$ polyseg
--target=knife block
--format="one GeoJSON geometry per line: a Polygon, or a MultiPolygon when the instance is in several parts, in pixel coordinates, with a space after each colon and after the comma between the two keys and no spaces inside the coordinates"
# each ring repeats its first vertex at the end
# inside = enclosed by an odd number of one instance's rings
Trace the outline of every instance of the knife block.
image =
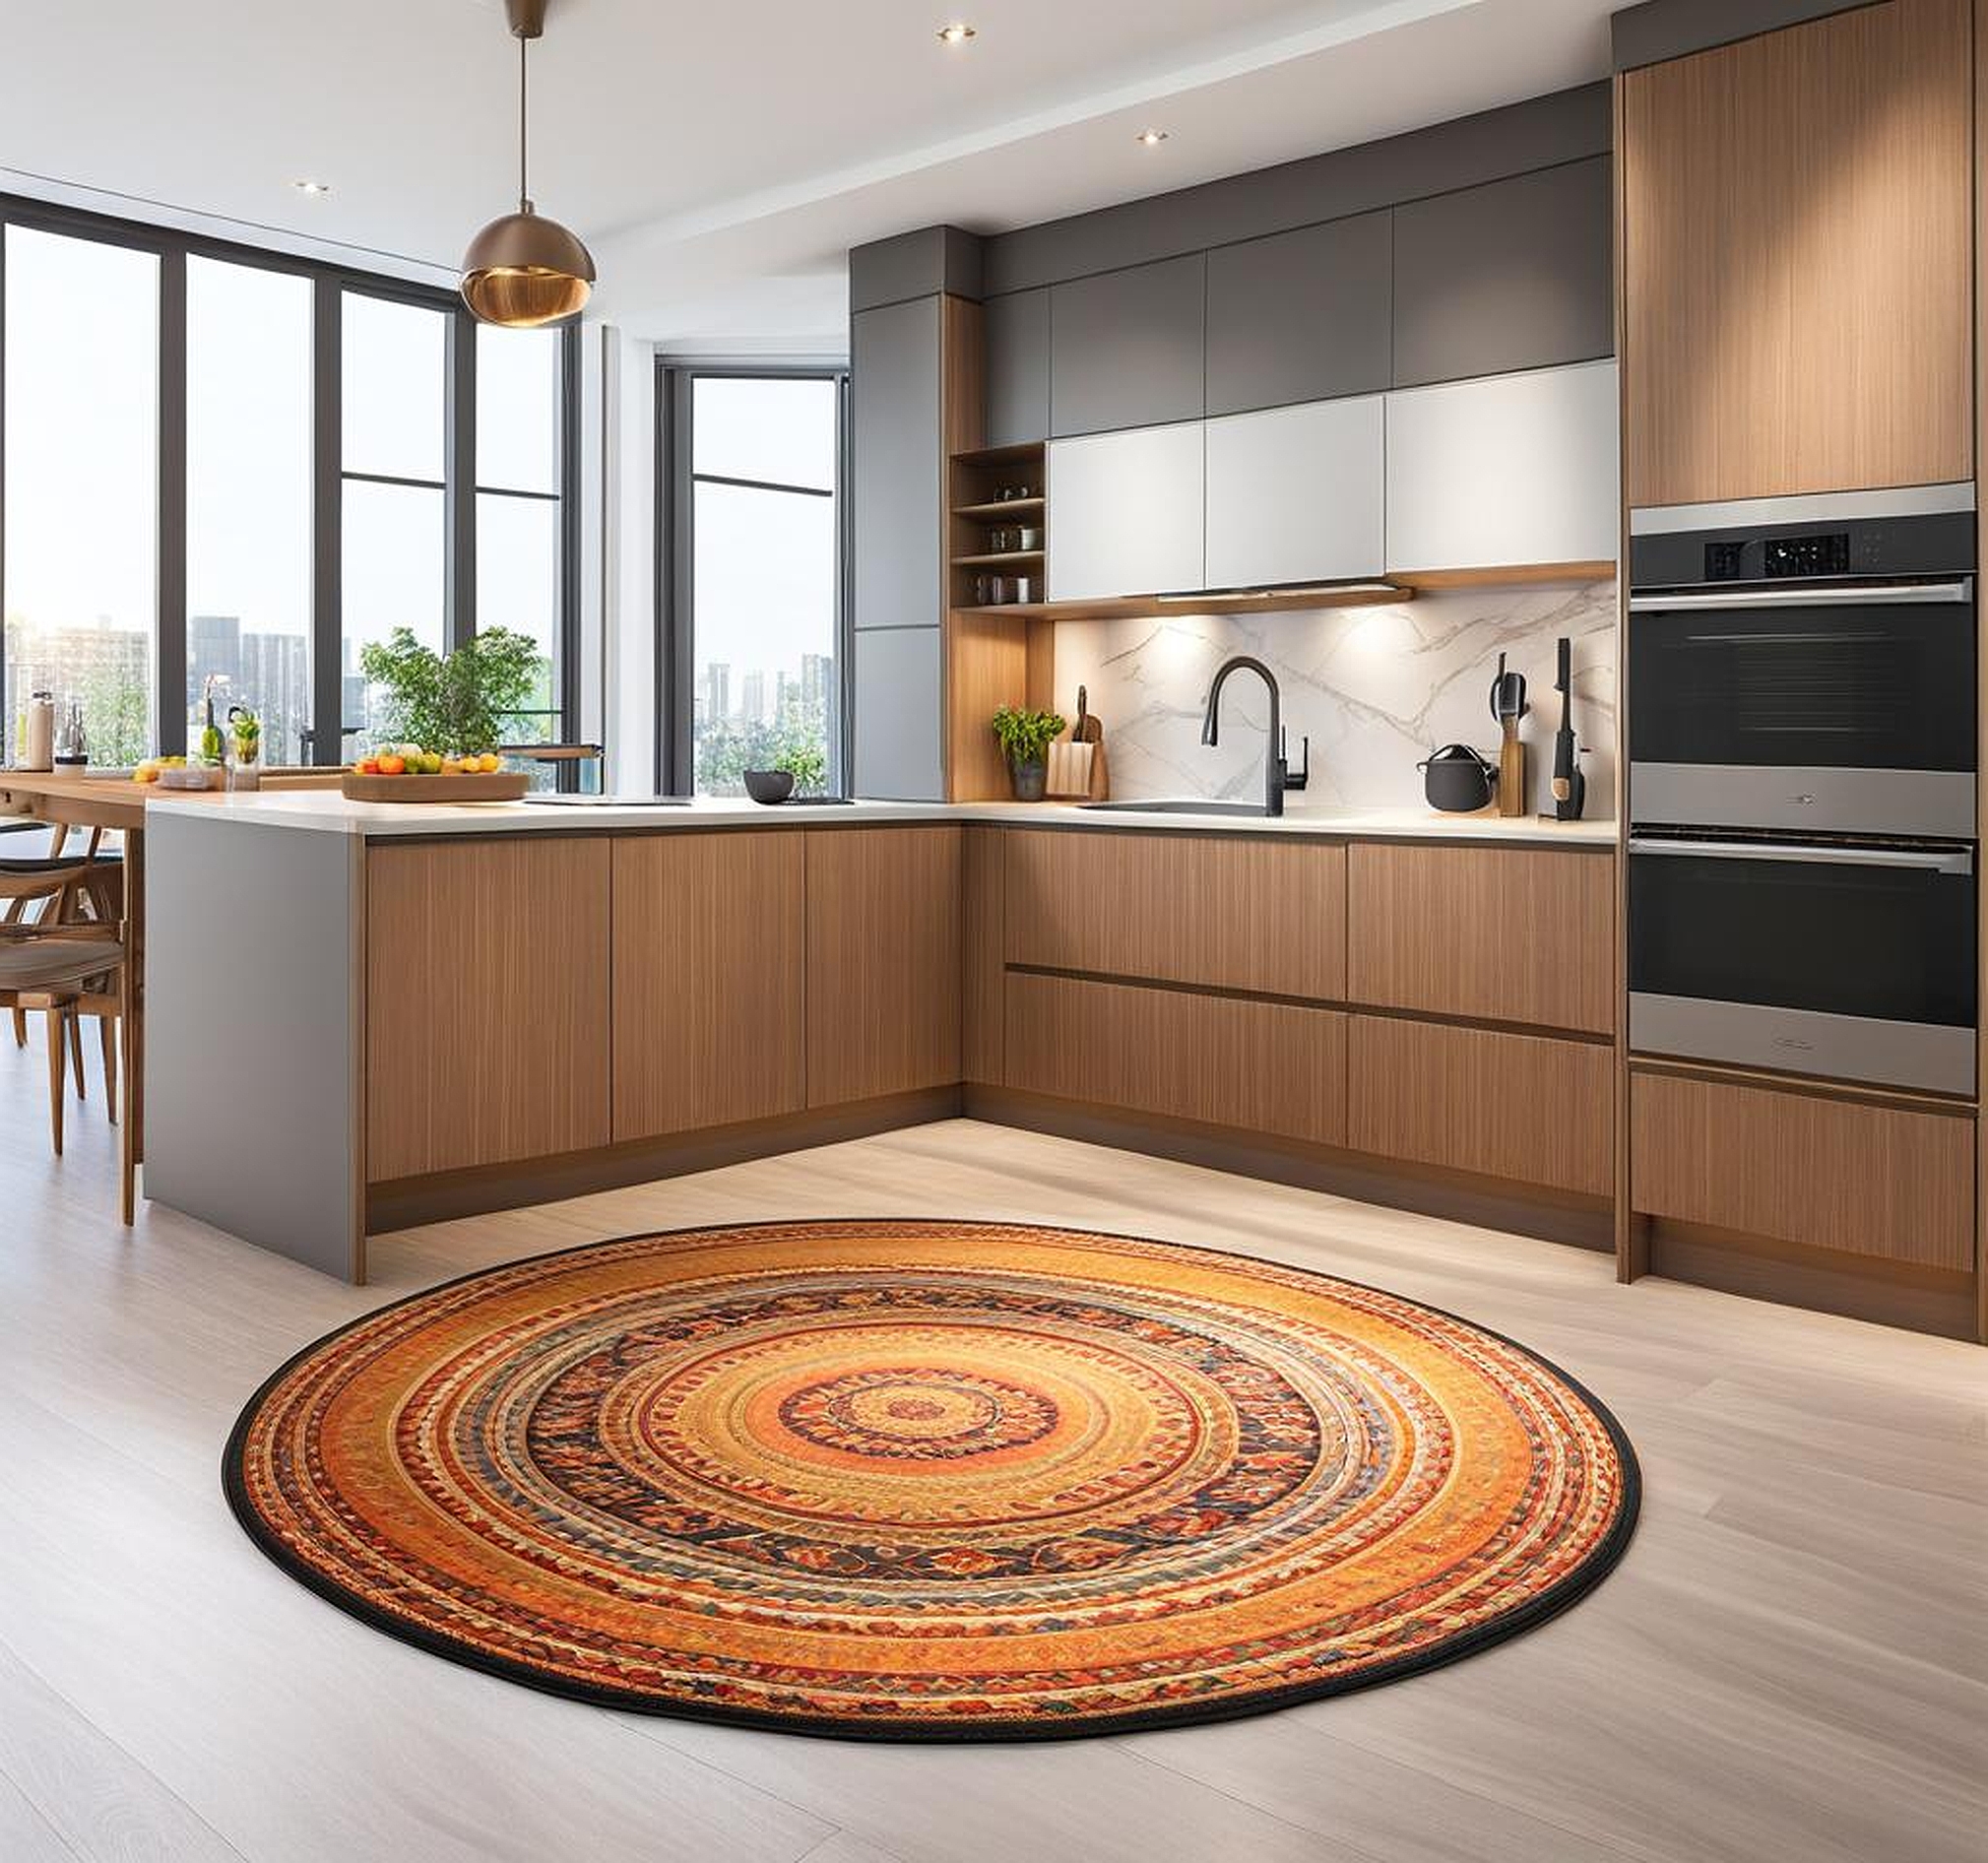
{"type": "Polygon", "coordinates": [[[1077,738],[1077,727],[1072,726],[1068,736],[1048,747],[1046,796],[1065,801],[1099,801],[1108,799],[1109,789],[1102,724],[1094,715],[1082,720],[1083,738],[1077,738]]]}
{"type": "Polygon", "coordinates": [[[1499,762],[1498,812],[1501,817],[1517,817],[1528,813],[1528,799],[1525,746],[1518,737],[1516,719],[1506,721],[1499,762]]]}

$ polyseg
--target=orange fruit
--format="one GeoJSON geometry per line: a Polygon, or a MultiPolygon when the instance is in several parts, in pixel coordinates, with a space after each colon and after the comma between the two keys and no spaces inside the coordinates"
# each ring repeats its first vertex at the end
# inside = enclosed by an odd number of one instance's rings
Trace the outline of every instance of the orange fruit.
{"type": "Polygon", "coordinates": [[[480,770],[484,773],[491,773],[497,771],[499,767],[499,759],[495,752],[483,752],[479,761],[480,770]]]}

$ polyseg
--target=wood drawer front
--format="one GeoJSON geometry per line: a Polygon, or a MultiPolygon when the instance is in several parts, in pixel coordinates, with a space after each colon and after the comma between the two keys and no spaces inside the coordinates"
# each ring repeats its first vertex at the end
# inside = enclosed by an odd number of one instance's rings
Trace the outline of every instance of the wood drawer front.
{"type": "Polygon", "coordinates": [[[1349,998],[1357,1003],[1604,1034],[1614,1031],[1614,860],[1610,851],[1362,843],[1351,849],[1348,881],[1349,998]]]}
{"type": "Polygon", "coordinates": [[[1970,1119],[1683,1077],[1639,1073],[1632,1077],[1632,1206],[1640,1213],[1923,1267],[1969,1271],[1974,1265],[1974,1124],[1970,1119]]]}
{"type": "Polygon", "coordinates": [[[796,1113],[804,1105],[805,857],[801,831],[658,835],[612,842],[613,1138],[617,1142],[796,1113]]]}
{"type": "Polygon", "coordinates": [[[1605,1196],[1613,1190],[1613,1050],[1607,1046],[1357,1014],[1350,1018],[1348,1085],[1349,1144],[1357,1151],[1569,1191],[1605,1196]]]}
{"type": "Polygon", "coordinates": [[[1011,830],[1007,835],[1006,955],[1008,963],[1193,984],[1334,1001],[1345,995],[1344,930],[1346,850],[1341,844],[1135,832],[1011,830]]]}
{"type": "Polygon", "coordinates": [[[1337,1011],[1078,979],[1010,973],[1006,989],[1006,1084],[1010,1089],[1335,1146],[1344,1144],[1345,1016],[1337,1011]]]}
{"type": "Polygon", "coordinates": [[[806,834],[806,1028],[807,1105],[818,1107],[959,1083],[961,1077],[961,829],[948,826],[817,829],[806,834]]]}
{"type": "Polygon", "coordinates": [[[609,1139],[609,852],[606,840],[527,835],[369,848],[366,858],[366,1176],[372,1183],[602,1147],[609,1139]]]}

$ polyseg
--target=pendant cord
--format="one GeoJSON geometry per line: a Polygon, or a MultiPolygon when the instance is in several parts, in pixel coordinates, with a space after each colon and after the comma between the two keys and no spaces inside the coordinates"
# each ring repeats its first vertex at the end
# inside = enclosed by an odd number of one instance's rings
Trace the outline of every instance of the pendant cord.
{"type": "Polygon", "coordinates": [[[523,34],[519,34],[520,58],[519,153],[519,195],[521,212],[530,211],[527,157],[528,153],[528,67],[527,62],[529,41],[523,34]]]}

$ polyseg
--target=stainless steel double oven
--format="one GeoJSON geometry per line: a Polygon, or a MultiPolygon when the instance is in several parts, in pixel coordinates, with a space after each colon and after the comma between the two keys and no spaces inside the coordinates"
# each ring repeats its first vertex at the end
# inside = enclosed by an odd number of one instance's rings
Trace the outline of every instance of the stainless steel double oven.
{"type": "Polygon", "coordinates": [[[1635,1051],[1965,1095],[1975,1090],[1977,677],[1974,487],[1968,484],[1633,512],[1628,655],[1630,1042],[1635,1051]]]}

